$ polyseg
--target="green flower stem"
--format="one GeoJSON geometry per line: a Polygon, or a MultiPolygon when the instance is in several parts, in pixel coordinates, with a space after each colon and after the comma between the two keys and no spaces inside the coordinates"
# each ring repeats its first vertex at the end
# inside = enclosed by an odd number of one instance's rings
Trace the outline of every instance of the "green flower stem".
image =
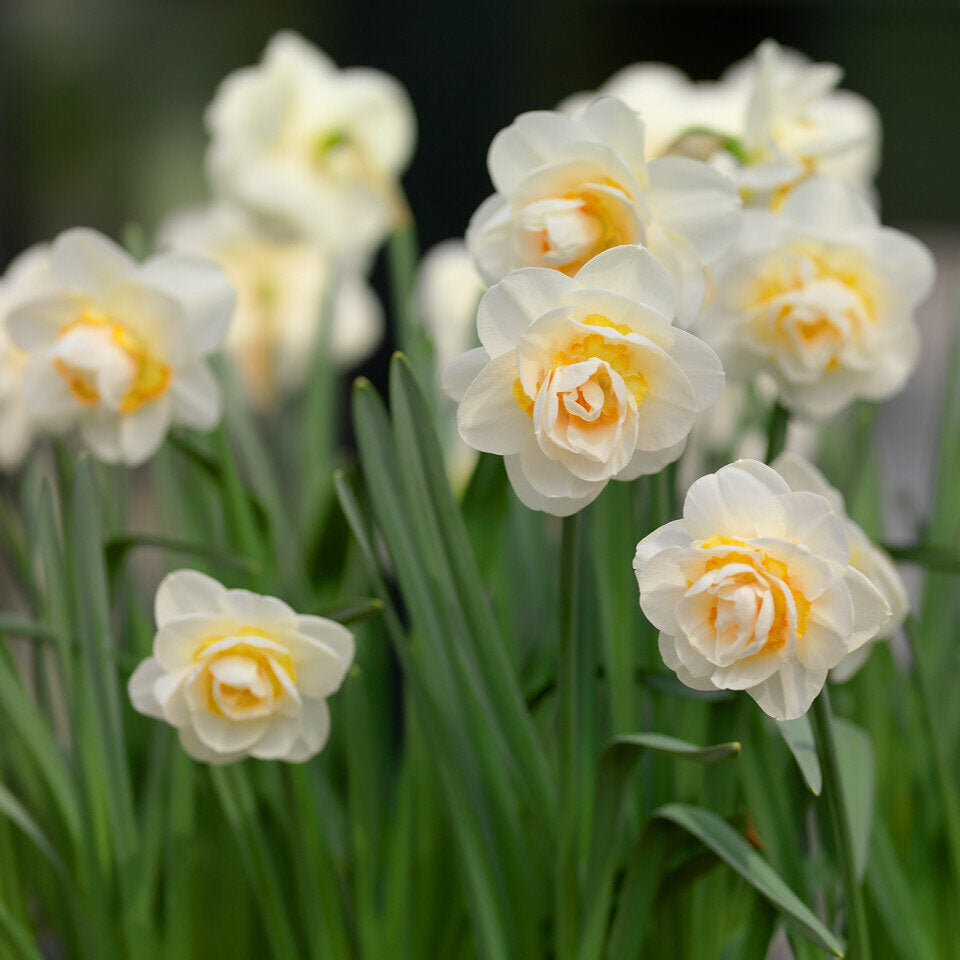
{"type": "Polygon", "coordinates": [[[851,833],[844,798],[828,691],[826,685],[813,703],[811,714],[814,736],[823,774],[823,792],[828,803],[844,890],[847,919],[847,960],[870,960],[870,947],[863,896],[856,872],[851,833]]]}
{"type": "Polygon", "coordinates": [[[768,427],[768,441],[765,461],[768,465],[783,451],[786,443],[790,414],[780,403],[776,401],[771,412],[768,427]]]}
{"type": "Polygon", "coordinates": [[[557,851],[556,902],[557,960],[566,960],[575,956],[579,923],[578,913],[579,897],[579,787],[584,767],[582,729],[584,719],[580,714],[579,682],[584,666],[580,661],[578,626],[578,595],[582,524],[581,515],[577,513],[563,519],[560,553],[560,633],[558,657],[558,706],[560,827],[557,851]]]}

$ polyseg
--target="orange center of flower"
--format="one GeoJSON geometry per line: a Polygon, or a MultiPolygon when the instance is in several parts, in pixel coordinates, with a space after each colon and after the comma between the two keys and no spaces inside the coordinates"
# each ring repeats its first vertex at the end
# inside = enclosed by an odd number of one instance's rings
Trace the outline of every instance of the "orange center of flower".
{"type": "MultiPolygon", "coordinates": [[[[647,381],[641,372],[634,368],[630,345],[620,342],[610,342],[600,333],[590,333],[576,337],[555,353],[549,370],[543,374],[537,384],[538,393],[543,383],[554,370],[590,359],[598,359],[607,363],[612,370],[619,374],[627,388],[638,403],[649,389],[647,381]]],[[[617,324],[602,314],[591,314],[580,322],[587,326],[611,329],[625,336],[632,331],[627,325],[617,324]]],[[[521,381],[518,377],[513,384],[513,397],[522,410],[532,418],[535,402],[525,391],[521,381]]],[[[599,422],[609,422],[618,418],[619,414],[609,392],[605,390],[607,401],[599,418],[599,422]]]]}
{"type": "MultiPolygon", "coordinates": [[[[155,357],[141,338],[126,326],[104,315],[85,309],[78,318],[65,324],[58,333],[58,339],[83,326],[102,330],[107,333],[113,346],[120,349],[133,365],[133,378],[129,388],[121,400],[119,410],[120,414],[129,414],[137,411],[146,404],[162,396],[169,388],[172,378],[171,367],[155,357]]],[[[95,405],[101,398],[90,371],[73,365],[58,357],[52,361],[54,368],[66,382],[71,393],[83,405],[95,405]]]]}

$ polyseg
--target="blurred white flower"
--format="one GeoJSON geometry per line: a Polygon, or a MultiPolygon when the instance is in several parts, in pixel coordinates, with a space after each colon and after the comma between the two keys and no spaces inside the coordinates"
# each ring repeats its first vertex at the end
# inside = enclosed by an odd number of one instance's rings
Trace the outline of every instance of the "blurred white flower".
{"type": "Polygon", "coordinates": [[[793,492],[777,471],[754,460],[740,460],[696,481],[687,492],[682,518],[659,528],[639,543],[634,562],[644,614],[660,632],[659,645],[663,660],[685,685],[702,690],[746,690],[767,714],[779,720],[793,719],[805,713],[822,688],[829,671],[878,633],[891,615],[885,599],[863,574],[851,566],[843,524],[825,497],[809,492],[793,492]]]}
{"type": "Polygon", "coordinates": [[[736,380],[766,370],[778,383],[781,402],[795,413],[816,418],[830,417],[855,399],[882,400],[899,391],[916,364],[920,342],[913,311],[928,296],[935,274],[935,262],[926,247],[905,233],[882,227],[869,203],[840,180],[813,177],[796,188],[785,201],[779,216],[765,211],[746,211],[740,238],[724,262],[712,269],[713,297],[698,330],[720,352],[727,375],[736,380]]]}
{"type": "Polygon", "coordinates": [[[100,233],[85,229],[72,229],[55,238],[50,248],[49,273],[36,293],[11,310],[6,324],[13,343],[28,354],[23,371],[23,400],[32,417],[46,430],[59,433],[78,425],[84,444],[102,461],[137,465],[155,453],[172,423],[210,431],[220,418],[220,390],[205,358],[221,346],[235,302],[227,276],[214,264],[182,254],[160,254],[140,264],[100,233]]]}
{"type": "Polygon", "coordinates": [[[450,363],[445,370],[444,388],[459,401],[458,422],[462,439],[476,449],[504,456],[507,472],[516,494],[529,507],[560,516],[572,514],[596,498],[610,479],[628,480],[655,472],[679,456],[698,412],[710,405],[722,389],[723,373],[717,356],[701,340],[673,325],[677,301],[667,272],[649,251],[637,246],[620,246],[599,254],[571,277],[553,269],[529,268],[514,271],[488,291],[481,301],[477,318],[481,346],[450,363]]]}
{"type": "Polygon", "coordinates": [[[20,466],[32,442],[35,432],[35,426],[23,400],[22,378],[27,354],[13,343],[6,331],[6,319],[10,312],[24,300],[36,294],[49,273],[49,245],[37,244],[22,253],[12,261],[0,279],[0,470],[13,471],[20,466]]]}
{"type": "Polygon", "coordinates": [[[268,760],[305,761],[321,750],[329,735],[330,719],[326,699],[339,688],[354,656],[354,636],[340,624],[318,616],[298,615],[282,600],[239,589],[227,589],[210,577],[192,570],[179,570],[167,576],[158,587],[155,602],[156,633],[152,656],[141,662],[130,678],[128,688],[132,704],[140,713],[166,721],[178,729],[181,743],[189,755],[200,762],[227,764],[247,756],[268,760]]]}
{"type": "Polygon", "coordinates": [[[468,246],[485,281],[494,283],[516,268],[537,266],[552,268],[570,277],[599,252],[623,244],[643,244],[666,266],[679,296],[678,321],[687,325],[698,315],[705,293],[704,267],[715,261],[733,241],[740,222],[740,200],[731,182],[704,164],[684,157],[668,157],[647,163],[644,156],[644,125],[636,112],[618,100],[601,97],[576,116],[544,111],[523,114],[493,139],[488,156],[488,166],[496,193],[482,204],[471,219],[467,235],[468,246]]]}
{"type": "Polygon", "coordinates": [[[327,349],[334,364],[345,369],[368,357],[383,336],[383,319],[380,304],[358,268],[345,265],[338,271],[334,259],[319,245],[309,242],[283,242],[264,232],[238,207],[222,203],[173,216],[161,227],[157,239],[161,246],[211,258],[224,270],[236,290],[236,309],[224,347],[239,368],[246,390],[257,407],[269,407],[279,396],[298,390],[306,381],[321,333],[325,304],[334,283],[335,291],[327,349]]]}
{"type": "Polygon", "coordinates": [[[843,72],[836,64],[812,62],[807,56],[767,39],[745,60],[731,66],[716,82],[693,82],[677,68],[660,63],[637,63],[619,70],[594,94],[576,94],[561,105],[567,111],[583,107],[598,95],[615,96],[639,112],[646,126],[646,152],[649,159],[671,154],[689,155],[712,163],[735,179],[747,204],[759,206],[778,205],[793,186],[810,176],[822,174],[839,177],[867,192],[879,166],[881,130],[878,112],[863,96],[837,88],[843,72]]]}
{"type": "MultiPolygon", "coordinates": [[[[828,500],[833,510],[842,521],[850,553],[849,564],[863,574],[884,598],[891,611],[890,619],[873,639],[878,640],[890,638],[901,628],[910,609],[907,589],[895,565],[887,553],[872,542],[861,527],[848,517],[842,496],[810,462],[792,452],[784,452],[771,464],[794,491],[809,491],[819,494],[828,500]]],[[[831,680],[842,681],[850,678],[863,664],[869,654],[871,644],[867,643],[848,655],[830,674],[831,680]]]]}
{"type": "MultiPolygon", "coordinates": [[[[418,313],[434,345],[436,369],[440,371],[453,359],[473,347],[476,342],[476,317],[479,300],[486,289],[463,240],[451,239],[437,244],[426,253],[420,263],[416,286],[416,300],[418,313]]],[[[468,481],[476,461],[476,451],[461,442],[454,415],[444,412],[442,440],[447,471],[454,489],[459,489],[468,481]]]]}
{"type": "Polygon", "coordinates": [[[296,34],[284,30],[270,40],[259,65],[234,71],[224,79],[206,115],[211,141],[206,161],[214,191],[254,212],[279,233],[323,242],[328,249],[366,252],[380,240],[405,213],[397,181],[412,156],[416,134],[413,110],[402,86],[388,74],[365,68],[339,69],[322,51],[296,34]]]}

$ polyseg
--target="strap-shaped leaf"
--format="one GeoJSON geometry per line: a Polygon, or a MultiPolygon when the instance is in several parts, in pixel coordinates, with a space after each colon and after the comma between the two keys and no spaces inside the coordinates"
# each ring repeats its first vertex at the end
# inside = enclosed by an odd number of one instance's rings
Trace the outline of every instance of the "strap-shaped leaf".
{"type": "Polygon", "coordinates": [[[843,947],[833,934],[787,885],[760,854],[738,833],[715,813],[698,807],[675,803],[658,808],[653,816],[673,823],[692,834],[742,877],[783,914],[785,918],[814,943],[835,957],[843,957],[843,947]]]}
{"type": "Polygon", "coordinates": [[[842,718],[834,718],[836,743],[847,818],[849,823],[853,849],[854,861],[857,877],[862,880],[866,871],[873,820],[875,783],[873,751],[870,737],[862,728],[842,718]]]}
{"type": "Polygon", "coordinates": [[[814,740],[812,728],[809,717],[805,714],[799,718],[788,721],[777,721],[776,726],[795,759],[805,782],[812,792],[819,797],[822,787],[822,774],[814,740]]]}

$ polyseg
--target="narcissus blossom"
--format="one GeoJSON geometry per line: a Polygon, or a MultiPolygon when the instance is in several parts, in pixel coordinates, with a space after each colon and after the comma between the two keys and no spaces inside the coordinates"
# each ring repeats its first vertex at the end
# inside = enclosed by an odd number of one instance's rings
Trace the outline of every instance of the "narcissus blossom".
{"type": "Polygon", "coordinates": [[[415,117],[406,93],[395,79],[380,71],[364,68],[339,69],[322,51],[291,31],[281,32],[270,39],[260,64],[235,71],[225,78],[207,112],[207,124],[212,138],[206,164],[216,193],[241,204],[264,219],[278,232],[322,241],[329,248],[365,251],[380,241],[403,212],[396,183],[412,155],[415,139],[415,117]]]}
{"type": "Polygon", "coordinates": [[[6,319],[13,309],[40,289],[49,271],[49,247],[45,244],[38,244],[25,251],[12,261],[0,279],[0,471],[14,471],[22,462],[35,435],[35,425],[24,403],[22,383],[27,354],[13,343],[6,331],[6,319]]]}
{"type": "MultiPolygon", "coordinates": [[[[787,450],[771,464],[794,491],[811,491],[827,499],[835,513],[841,518],[850,553],[849,564],[860,571],[886,600],[891,612],[890,618],[873,640],[891,638],[902,626],[910,609],[906,587],[895,565],[887,553],[871,541],[863,529],[847,516],[843,497],[809,461],[787,450]]],[[[842,681],[848,679],[862,666],[870,652],[871,643],[867,643],[848,655],[830,674],[831,680],[842,681]]]]}
{"type": "Polygon", "coordinates": [[[672,324],[677,304],[668,273],[650,252],[638,246],[621,246],[597,255],[571,277],[552,269],[528,268],[515,271],[487,291],[480,303],[477,324],[482,346],[461,356],[445,369],[444,386],[459,401],[458,420],[461,438],[472,448],[504,456],[508,476],[518,497],[529,507],[560,516],[572,514],[596,498],[610,479],[626,480],[656,472],[679,456],[698,412],[712,403],[723,387],[723,373],[717,356],[701,340],[672,324]]]}
{"type": "Polygon", "coordinates": [[[238,207],[222,203],[176,215],[161,228],[158,239],[161,246],[210,258],[222,267],[236,290],[237,305],[224,347],[238,367],[249,396],[257,407],[267,408],[280,397],[301,388],[310,373],[332,284],[335,290],[325,348],[336,367],[349,367],[368,357],[383,335],[382,307],[357,265],[344,260],[338,268],[335,256],[316,243],[301,241],[282,242],[264,231],[238,207]]]}
{"type": "Polygon", "coordinates": [[[316,616],[298,615],[281,600],[239,589],[227,589],[211,577],[192,570],[179,570],[164,578],[155,596],[156,633],[152,656],[142,662],[129,679],[129,694],[135,710],[176,726],[183,747],[196,761],[222,765],[245,757],[296,762],[307,760],[321,750],[329,736],[330,718],[326,699],[339,688],[355,654],[352,634],[338,623],[316,616]]]}
{"type": "Polygon", "coordinates": [[[704,266],[714,262],[732,242],[739,224],[740,201],[730,180],[690,158],[670,157],[646,163],[644,152],[644,125],[637,113],[615,98],[600,98],[576,116],[544,111],[523,114],[493,139],[488,156],[489,171],[496,191],[474,214],[467,233],[467,244],[486,282],[494,283],[516,268],[535,266],[547,267],[572,277],[585,263],[604,250],[623,244],[644,244],[668,269],[679,295],[678,319],[686,325],[698,315],[705,292],[704,266]]]}
{"type": "Polygon", "coordinates": [[[780,203],[790,189],[813,174],[836,176],[867,192],[879,166],[880,122],[876,109],[860,95],[838,88],[843,70],[835,64],[812,62],[808,57],[768,39],[761,43],[751,56],[729,68],[717,82],[693,82],[675,67],[657,63],[637,63],[619,70],[594,94],[578,94],[563,103],[567,111],[582,107],[598,94],[617,97],[639,112],[646,123],[647,158],[682,154],[706,160],[730,174],[738,184],[747,203],[756,207],[780,203]]]}
{"type": "Polygon", "coordinates": [[[746,211],[740,238],[728,257],[711,272],[715,292],[699,331],[720,352],[727,374],[736,380],[765,370],[777,381],[781,402],[793,412],[816,418],[830,417],[855,399],[882,400],[899,391],[916,364],[920,338],[912,315],[931,289],[935,273],[934,259],[924,245],[906,234],[881,226],[871,206],[841,180],[815,177],[796,188],[785,201],[779,215],[758,211],[746,211]]]}
{"type": "Polygon", "coordinates": [[[775,470],[755,460],[740,460],[696,481],[687,492],[682,518],[657,529],[638,544],[634,562],[643,613],[660,632],[659,645],[663,660],[685,685],[701,690],[746,690],[767,714],[781,721],[803,715],[824,685],[828,672],[878,633],[891,616],[887,602],[865,575],[852,567],[843,522],[824,497],[812,492],[795,492],[775,470]]]}
{"type": "Polygon", "coordinates": [[[78,425],[84,443],[98,459],[130,465],[141,463],[156,451],[172,423],[204,430],[213,429],[220,416],[219,388],[205,360],[223,341],[233,308],[233,291],[224,273],[212,263],[182,254],[161,254],[140,264],[109,240],[91,229],[72,229],[60,235],[50,246],[49,274],[35,295],[19,303],[7,317],[7,329],[14,344],[28,355],[22,374],[23,400],[32,417],[44,429],[58,433],[78,425]]]}

